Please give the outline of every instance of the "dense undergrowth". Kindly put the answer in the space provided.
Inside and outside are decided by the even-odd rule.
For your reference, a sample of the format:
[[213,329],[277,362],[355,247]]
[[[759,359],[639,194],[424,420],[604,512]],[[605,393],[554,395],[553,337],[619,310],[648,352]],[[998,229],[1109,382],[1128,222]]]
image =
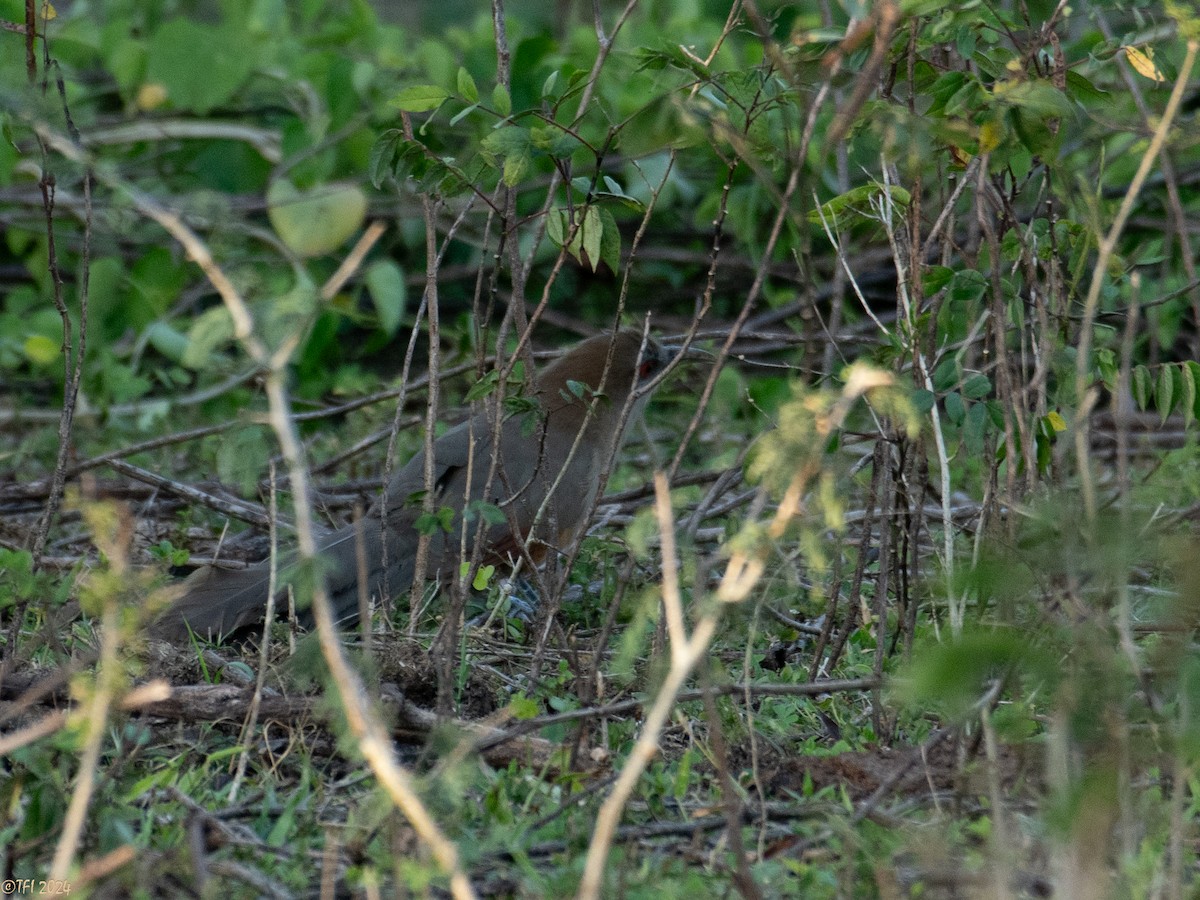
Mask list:
[[[1182,2],[698,2],[423,4],[139,1],[0,3],[0,647],[0,854],[7,893],[57,889],[100,896],[567,896],[1185,896],[1196,888],[1200,461],[1193,436],[1200,409],[1200,144],[1196,9]],[[654,333],[692,339],[714,355],[668,380],[612,465],[592,531],[541,576],[541,619],[508,619],[505,573],[468,566],[459,584],[384,606],[369,627],[323,644],[277,623],[268,643],[173,647],[145,640],[145,626],[182,575],[214,558],[257,560],[307,527],[350,523],[375,499],[390,464],[491,399],[521,404],[525,367],[584,335],[646,320]]]

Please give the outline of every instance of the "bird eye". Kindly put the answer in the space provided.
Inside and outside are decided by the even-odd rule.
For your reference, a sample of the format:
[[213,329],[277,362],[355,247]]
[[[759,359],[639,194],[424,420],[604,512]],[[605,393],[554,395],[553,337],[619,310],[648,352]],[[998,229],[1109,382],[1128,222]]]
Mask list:
[[657,360],[651,359],[644,359],[640,364],[638,372],[639,378],[644,379],[651,375],[658,367],[658,363]]

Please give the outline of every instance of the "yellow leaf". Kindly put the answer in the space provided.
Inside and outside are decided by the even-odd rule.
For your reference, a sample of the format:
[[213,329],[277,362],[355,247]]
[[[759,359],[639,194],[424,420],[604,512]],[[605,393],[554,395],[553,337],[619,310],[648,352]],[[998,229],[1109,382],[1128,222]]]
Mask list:
[[1055,432],[1061,432],[1066,430],[1067,424],[1062,416],[1056,411],[1052,411],[1046,415],[1045,420]]
[[365,217],[367,208],[367,197],[357,185],[350,183],[331,183],[317,185],[303,192],[286,179],[276,179],[267,191],[268,217],[275,231],[290,250],[301,257],[319,256],[334,251],[360,228]]
[[57,13],[53,5],[48,2],[44,2],[42,6],[40,17],[43,21],[47,21],[55,19],[57,17]]
[[980,152],[987,153],[997,148],[1001,143],[1003,136],[1003,129],[1000,123],[994,120],[984,122],[980,127],[979,132],[979,146]]
[[1127,44],[1124,48],[1127,60],[1132,67],[1142,76],[1157,82],[1165,82],[1165,77],[1153,61],[1153,48],[1148,47],[1144,50]]
[[59,358],[60,345],[46,335],[31,335],[25,341],[23,347],[26,357],[32,362],[38,365],[47,365]]
[[154,82],[146,82],[139,87],[136,98],[136,106],[143,111],[152,111],[161,105],[168,98],[168,92],[164,85]]

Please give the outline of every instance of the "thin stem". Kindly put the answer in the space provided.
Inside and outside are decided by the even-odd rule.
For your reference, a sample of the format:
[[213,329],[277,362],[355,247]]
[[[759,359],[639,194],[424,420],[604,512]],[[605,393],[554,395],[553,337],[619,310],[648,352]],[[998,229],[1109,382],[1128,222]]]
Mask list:
[[1097,257],[1085,301],[1076,358],[1075,389],[1077,409],[1074,424],[1075,447],[1086,515],[1089,521],[1094,520],[1097,508],[1090,460],[1087,421],[1096,398],[1096,391],[1089,390],[1088,379],[1091,368],[1093,329],[1105,276],[1117,243],[1153,165],[1163,147],[1185,91],[1200,48],[1200,41],[1191,38],[1187,43],[1185,57],[1179,69],[1179,74],[1162,116],[1107,234],[1099,241]]

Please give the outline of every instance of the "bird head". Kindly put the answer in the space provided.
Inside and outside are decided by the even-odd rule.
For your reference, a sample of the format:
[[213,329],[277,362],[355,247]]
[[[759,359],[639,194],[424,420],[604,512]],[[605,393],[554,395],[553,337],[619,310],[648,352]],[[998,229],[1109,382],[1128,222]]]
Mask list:
[[636,329],[629,328],[612,333],[604,333],[585,340],[546,367],[539,379],[543,394],[556,397],[560,391],[585,400],[583,388],[590,394],[603,393],[619,408],[631,392],[647,394],[658,386],[666,372],[679,360],[712,359],[711,355],[696,348],[662,343]]

